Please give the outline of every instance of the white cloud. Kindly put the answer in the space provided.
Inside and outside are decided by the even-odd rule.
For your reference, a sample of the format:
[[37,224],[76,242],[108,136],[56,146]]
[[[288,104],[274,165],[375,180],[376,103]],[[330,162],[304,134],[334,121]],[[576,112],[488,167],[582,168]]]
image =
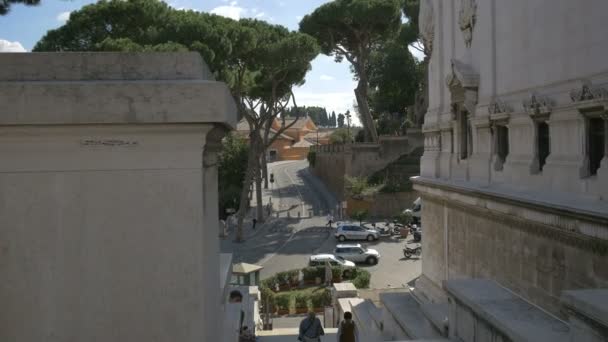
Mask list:
[[71,12],[67,11],[65,12],[63,12],[57,15],[56,19],[60,22],[67,22],[69,20]]
[[226,17],[236,20],[239,20],[245,14],[246,10],[247,9],[237,6],[237,3],[233,1],[230,5],[231,6],[219,6],[211,10],[210,13],[215,14]]
[[256,18],[260,18],[265,16],[265,13],[264,12],[260,12],[256,14],[255,17]]
[[331,81],[335,79],[334,77],[327,75],[324,74],[320,76],[320,80],[327,81]]
[[21,43],[17,41],[13,42],[7,40],[1,39],[0,40],[0,52],[27,52],[25,48],[21,45]]
[[303,16],[299,16],[301,15],[297,16],[296,15],[296,19],[298,22],[302,20],[303,18]]
[[408,49],[417,60],[420,61],[424,60],[425,55],[424,54],[424,53],[417,49],[411,46],[408,46]]

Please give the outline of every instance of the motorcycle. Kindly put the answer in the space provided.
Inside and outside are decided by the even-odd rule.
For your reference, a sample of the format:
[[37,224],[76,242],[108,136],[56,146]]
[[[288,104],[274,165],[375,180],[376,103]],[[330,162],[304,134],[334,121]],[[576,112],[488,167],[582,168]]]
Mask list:
[[405,246],[404,250],[403,248],[404,257],[407,259],[408,259],[414,255],[418,257],[422,256],[421,255],[421,247],[423,247],[419,244],[417,244],[417,245],[413,247]]

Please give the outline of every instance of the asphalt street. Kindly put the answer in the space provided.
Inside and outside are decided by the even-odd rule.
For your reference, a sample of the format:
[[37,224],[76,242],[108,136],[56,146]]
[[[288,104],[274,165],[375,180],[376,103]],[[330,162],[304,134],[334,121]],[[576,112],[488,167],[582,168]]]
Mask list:
[[[268,222],[251,231],[251,225],[248,221],[245,226],[249,237],[244,243],[234,243],[230,237],[221,241],[221,251],[233,253],[233,262],[246,262],[263,266],[261,273],[262,280],[278,272],[307,266],[309,255],[316,253],[332,253],[337,243],[333,236],[333,230],[325,226],[327,213],[337,208],[337,201],[320,180],[309,172],[307,160],[294,162],[278,162],[269,164],[269,172],[273,174],[275,182],[264,193],[265,203],[272,202],[274,212]],[[402,250],[406,241],[386,238],[373,242],[354,242],[378,250],[381,254],[380,262],[375,266],[359,265],[372,273],[371,288],[395,288],[404,287],[421,273],[421,263],[419,259],[404,260]]]

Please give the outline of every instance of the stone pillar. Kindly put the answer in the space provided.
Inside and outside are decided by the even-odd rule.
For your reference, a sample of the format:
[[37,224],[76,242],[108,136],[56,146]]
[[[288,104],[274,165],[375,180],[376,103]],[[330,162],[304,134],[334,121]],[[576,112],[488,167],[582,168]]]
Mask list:
[[4,280],[0,286],[0,341],[178,341],[183,342],[218,341],[220,301],[217,189],[217,171],[214,160],[221,133],[236,123],[236,110],[226,86],[207,78],[209,74],[199,55],[194,53],[129,54],[109,53],[41,53],[37,54],[0,54],[0,278]]

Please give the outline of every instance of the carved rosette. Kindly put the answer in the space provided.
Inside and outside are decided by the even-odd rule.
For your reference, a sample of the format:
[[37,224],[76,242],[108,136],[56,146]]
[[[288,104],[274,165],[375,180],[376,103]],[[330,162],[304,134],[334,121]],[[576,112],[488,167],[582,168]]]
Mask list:
[[550,100],[546,97],[538,95],[533,93],[528,100],[523,101],[523,105],[524,109],[528,115],[535,119],[538,118],[542,118],[547,116],[552,112],[551,104]]
[[433,46],[434,36],[434,9],[432,4],[432,0],[420,0],[419,21],[419,31],[425,48],[429,56],[431,55]]
[[470,47],[471,46],[473,30],[476,22],[476,15],[477,5],[475,0],[461,0],[461,7],[459,13],[459,23],[460,29],[463,35],[466,47]]

